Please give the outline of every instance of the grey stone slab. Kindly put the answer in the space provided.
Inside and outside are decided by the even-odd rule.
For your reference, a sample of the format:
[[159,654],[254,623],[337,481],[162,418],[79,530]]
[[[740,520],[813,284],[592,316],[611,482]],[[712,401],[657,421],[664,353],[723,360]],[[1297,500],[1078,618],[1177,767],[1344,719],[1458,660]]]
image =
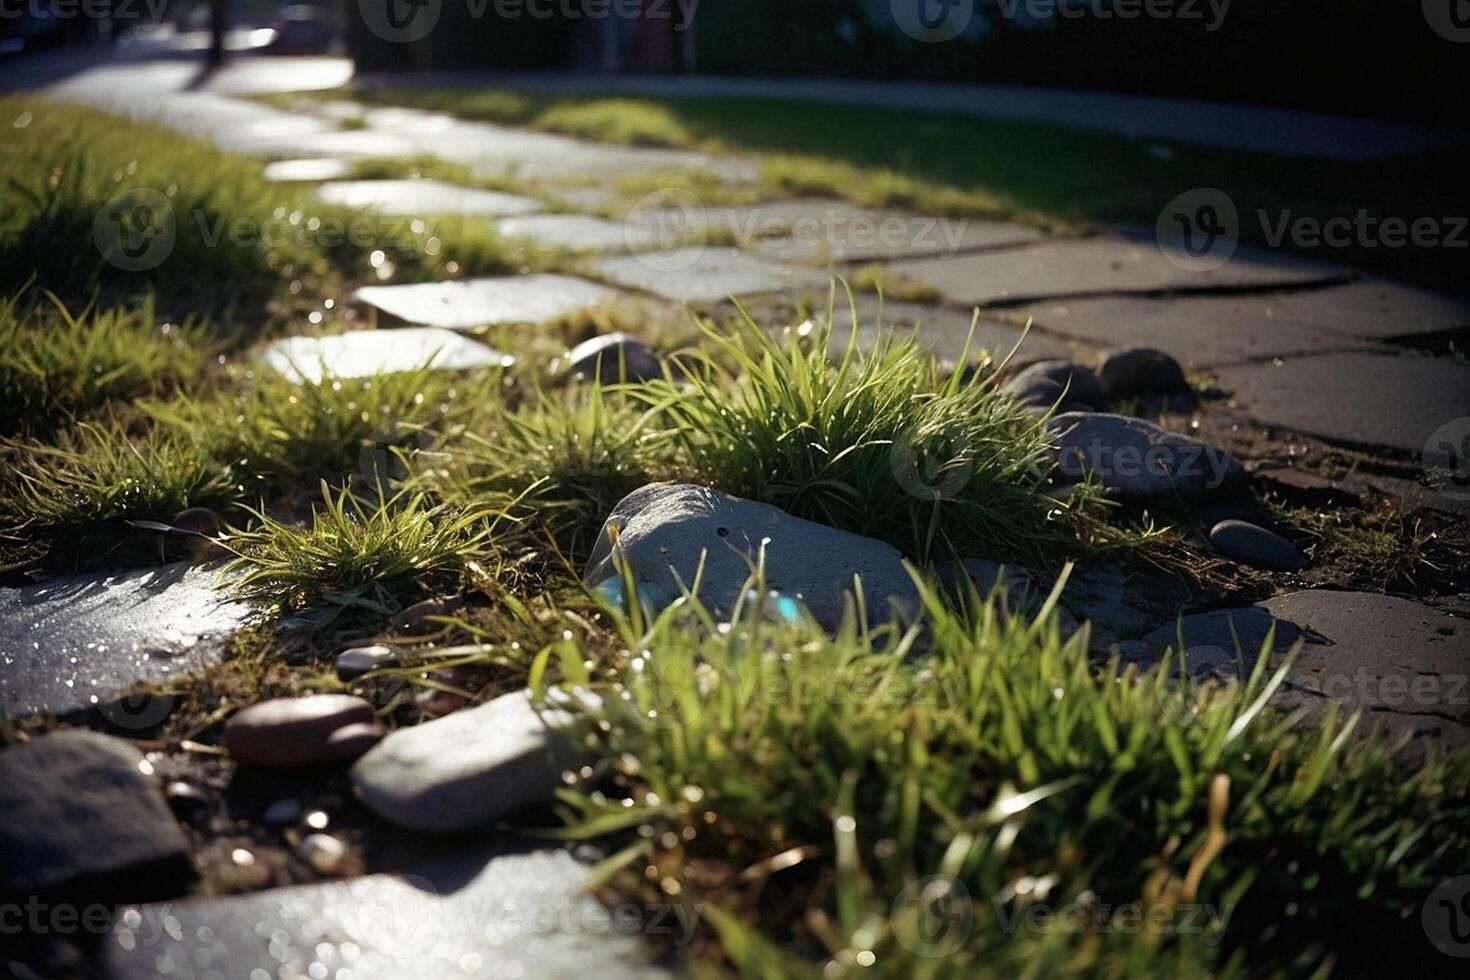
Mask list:
[[419,155],[425,151],[419,144],[391,133],[367,130],[327,130],[294,137],[255,137],[230,142],[226,148],[263,157],[290,158],[305,156],[335,157],[354,159],[373,157],[386,158],[407,158]]
[[619,202],[624,197],[616,189],[605,185],[556,187],[549,191],[553,199],[566,208],[586,212],[598,212]]
[[122,910],[103,946],[101,975],[112,980],[237,978],[322,976],[356,980],[511,978],[559,980],[658,978],[676,975],[669,966],[652,963],[643,928],[665,941],[687,941],[693,911],[654,925],[654,910],[638,906],[606,907],[584,891],[591,868],[565,851],[501,844],[413,861],[395,873],[373,874],[347,882],[290,887],[243,896],[194,900]]
[[1470,327],[1470,299],[1433,293],[1403,284],[1384,280],[1367,279],[1341,286],[1254,298],[1255,305],[1274,318],[1358,338],[1391,338],[1440,333]]
[[582,214],[542,214],[508,218],[497,223],[496,231],[503,236],[528,240],[540,246],[577,252],[619,252],[649,248],[657,242],[653,230],[635,223],[622,223]]
[[1242,609],[1220,610],[1186,617],[1177,625],[1162,627],[1144,638],[1143,647],[1153,656],[1170,647],[1179,649],[1178,634],[1182,632],[1187,661],[1221,661],[1221,654],[1234,657],[1238,646],[1248,669],[1253,666],[1273,625],[1276,631],[1268,662],[1275,666],[1298,640],[1304,644],[1279,701],[1285,708],[1305,705],[1318,712],[1333,700],[1348,709],[1365,708],[1365,725],[1381,721],[1392,731],[1439,735],[1457,745],[1470,742],[1470,622],[1410,600],[1376,594],[1319,590],[1290,593]]
[[349,169],[347,163],[341,159],[329,157],[284,160],[268,163],[263,170],[263,176],[268,180],[283,182],[312,182],[336,180],[346,175]]
[[399,179],[395,180],[365,180],[328,182],[316,189],[317,196],[329,203],[350,207],[371,209],[385,215],[404,216],[447,214],[466,216],[501,216],[533,213],[542,209],[541,203],[531,198],[494,191],[459,186],[435,180],[421,179]]
[[87,901],[159,899],[178,895],[193,877],[188,844],[154,779],[144,773],[142,752],[125,740],[86,730],[57,730],[0,752],[0,894],[79,892]]
[[1470,416],[1470,365],[1447,359],[1405,354],[1351,352],[1320,354],[1222,370],[1219,384],[1233,392],[1236,402],[1258,421],[1347,445],[1420,453],[1435,430],[1454,420]]
[[1260,287],[1282,287],[1332,281],[1346,276],[1342,268],[1286,254],[1240,247],[1222,267],[1203,271],[1190,270],[1166,257],[1151,237],[1106,236],[1093,238],[1049,241],[1023,248],[889,263],[889,271],[934,285],[952,302],[980,305],[1007,304],[1058,297]]
[[601,258],[590,267],[601,276],[620,285],[647,291],[676,302],[716,302],[732,296],[756,295],[794,288],[826,288],[830,278],[813,270],[767,263],[737,249],[691,246],[680,249]]
[[[1285,319],[1272,306],[1282,297],[1249,295],[1181,297],[1098,297],[1039,302],[1009,312],[1031,317],[1048,330],[1108,347],[1149,346],[1168,352],[1188,368],[1208,368],[1294,354],[1361,348],[1367,345],[1323,328]],[[1340,287],[1313,292],[1331,292]]]
[[416,370],[428,366],[445,370],[464,370],[478,367],[507,366],[514,360],[483,344],[446,329],[434,327],[354,331],[340,335],[316,337],[303,336],[286,338],[270,343],[260,352],[259,361],[298,382],[320,382],[324,377],[353,378]]
[[229,600],[211,587],[218,569],[179,564],[155,569],[61,577],[30,586],[0,590],[0,686],[4,714],[17,717],[43,712],[60,714],[89,708],[140,682],[162,682],[217,661],[223,652],[223,639],[249,619],[249,607]]
[[481,278],[433,283],[363,287],[354,292],[353,299],[374,307],[399,320],[453,329],[467,329],[488,325],[540,323],[597,306],[617,297],[617,291],[596,283],[574,277],[557,275],[529,275],[514,277]]

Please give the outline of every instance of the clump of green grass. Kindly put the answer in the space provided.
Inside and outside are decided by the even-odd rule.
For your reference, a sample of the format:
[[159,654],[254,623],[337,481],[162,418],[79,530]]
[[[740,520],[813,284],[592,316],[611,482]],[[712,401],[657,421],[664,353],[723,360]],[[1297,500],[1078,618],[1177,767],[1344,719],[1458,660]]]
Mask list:
[[73,315],[57,297],[47,292],[44,303],[23,291],[0,301],[0,435],[21,432],[44,434],[98,411],[111,403],[159,395],[194,384],[210,355],[210,342],[202,325],[190,319],[178,324],[158,321],[151,297],[135,308],[118,307],[102,310],[88,306]]
[[33,558],[60,549],[85,553],[86,562],[97,565],[155,537],[130,527],[127,521],[169,522],[176,513],[191,507],[226,508],[245,496],[230,467],[213,457],[202,433],[145,429],[139,432],[116,418],[81,423],[56,435],[53,445],[36,442],[11,443],[16,462],[0,480],[0,533],[18,546],[7,549]]
[[458,578],[468,560],[485,547],[491,532],[483,514],[455,512],[431,504],[423,494],[380,495],[369,507],[346,489],[334,491],[323,482],[320,505],[314,508],[309,526],[299,527],[258,512],[254,528],[228,536],[227,544],[241,555],[223,573],[231,588],[241,596],[292,611],[330,603],[347,605],[372,593],[385,593],[400,602]]
[[[923,625],[865,631],[858,616],[832,638],[811,623],[772,618],[753,600],[719,628],[693,598],[651,619],[609,610],[623,650],[596,673],[571,639],[546,648],[531,671],[535,684],[556,664],[565,683],[597,690],[601,703],[584,705],[592,744],[615,774],[612,783],[562,793],[569,837],[625,833],[628,846],[603,870],[622,891],[703,911],[707,945],[689,948],[749,976],[845,975],[862,967],[884,976],[1134,976],[1315,974],[1340,966],[1370,975],[1378,964],[1434,956],[1419,926],[1419,907],[1432,888],[1462,871],[1470,854],[1470,758],[1434,751],[1411,768],[1379,737],[1362,738],[1332,710],[1320,730],[1300,727],[1268,706],[1290,664],[1272,674],[1261,655],[1239,683],[1186,686],[1169,667],[1150,674],[1089,661],[1084,637],[1063,638],[1050,599],[1038,619],[999,614],[1001,599],[971,597],[956,610],[926,589]],[[1153,918],[1124,920],[1126,906]]]
[[728,333],[707,328],[711,349],[680,355],[688,374],[687,384],[663,381],[630,390],[656,411],[662,438],[676,447],[692,476],[737,496],[769,502],[797,516],[890,542],[921,562],[958,553],[964,557],[1037,558],[1062,535],[1052,515],[1064,506],[1040,493],[1049,460],[1046,430],[985,379],[963,380],[959,374],[942,377],[932,357],[921,354],[912,341],[880,340],[870,351],[858,351],[855,330],[840,358],[828,359],[829,326],[777,338],[747,320]]

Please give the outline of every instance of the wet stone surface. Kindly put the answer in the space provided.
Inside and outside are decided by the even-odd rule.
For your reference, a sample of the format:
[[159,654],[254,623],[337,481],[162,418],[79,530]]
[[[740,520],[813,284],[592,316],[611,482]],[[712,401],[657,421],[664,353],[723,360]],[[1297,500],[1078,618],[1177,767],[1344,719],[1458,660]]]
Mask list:
[[139,682],[157,682],[216,663],[223,654],[227,636],[249,620],[250,609],[211,588],[219,568],[179,564],[155,569],[63,577],[16,589],[0,589],[0,684],[4,713],[19,717],[39,712],[66,713],[99,705],[110,720],[124,727],[148,728],[167,715],[167,698],[110,705],[110,698]]
[[471,368],[509,365],[511,359],[487,346],[448,330],[436,328],[405,328],[359,331],[324,337],[292,337],[272,342],[261,351],[259,361],[298,382],[319,382],[325,377],[350,378],[368,377],[378,374],[411,371],[428,366],[442,370],[466,370]]
[[770,293],[792,288],[828,289],[829,277],[814,270],[767,263],[737,249],[692,246],[685,248],[626,256],[612,256],[599,259],[593,267],[599,275],[620,285],[650,292],[676,302],[717,302],[732,296]]
[[[567,851],[503,844],[466,846],[453,854],[417,858],[390,873],[373,874],[348,882],[293,887],[238,897],[194,900],[122,910],[107,938],[102,976],[111,980],[150,980],[164,974],[176,980],[294,976],[350,977],[354,980],[399,980],[407,976],[466,980],[470,978],[653,978],[673,976],[671,968],[650,963],[641,907],[607,908],[584,891],[591,867]],[[678,943],[682,927],[672,914],[657,938]]]
[[[1305,645],[1277,702],[1284,707],[1309,706],[1316,717],[1333,700],[1348,709],[1365,708],[1364,729],[1381,722],[1391,733],[1436,736],[1456,745],[1470,744],[1470,622],[1411,600],[1369,593],[1320,590],[1289,593],[1245,608],[1215,611],[1184,617],[1181,626],[1187,662],[1200,658],[1224,662],[1235,657],[1237,637],[1246,668],[1252,667],[1274,624],[1273,666],[1299,640]],[[1156,657],[1169,647],[1178,648],[1176,627],[1171,624],[1147,635],[1138,649],[1145,657]]]
[[940,258],[893,262],[888,270],[934,285],[952,302],[982,305],[1015,303],[1052,297],[1246,287],[1282,287],[1332,281],[1346,276],[1341,268],[1280,253],[1267,253],[1241,247],[1226,264],[1208,271],[1192,271],[1170,262],[1151,239],[1103,237],[1077,240],[1052,240],[1024,248]]
[[438,215],[493,216],[528,214],[542,209],[541,203],[531,198],[494,191],[458,186],[435,180],[418,179],[339,181],[322,184],[316,194],[326,202],[354,208],[368,208],[384,215],[409,217]]
[[354,299],[402,321],[453,329],[468,329],[486,325],[535,324],[588,309],[615,298],[616,290],[582,279],[560,275],[528,275],[519,277],[479,278],[449,282],[363,287],[353,294]]
[[1470,366],[1451,359],[1405,354],[1346,352],[1294,358],[1277,363],[1242,366],[1220,372],[1220,382],[1248,414],[1262,422],[1351,446],[1421,453],[1435,431],[1448,422],[1470,416]]

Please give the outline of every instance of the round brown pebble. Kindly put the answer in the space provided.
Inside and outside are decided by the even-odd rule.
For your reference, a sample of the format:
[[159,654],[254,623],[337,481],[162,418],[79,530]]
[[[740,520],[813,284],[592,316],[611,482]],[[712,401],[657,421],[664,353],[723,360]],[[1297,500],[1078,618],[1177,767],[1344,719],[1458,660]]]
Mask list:
[[349,758],[361,752],[355,740],[333,743],[330,736],[348,726],[374,724],[373,706],[361,698],[339,694],[322,694],[270,700],[243,709],[230,719],[225,728],[224,743],[232,758],[240,765],[279,768],[299,767]]

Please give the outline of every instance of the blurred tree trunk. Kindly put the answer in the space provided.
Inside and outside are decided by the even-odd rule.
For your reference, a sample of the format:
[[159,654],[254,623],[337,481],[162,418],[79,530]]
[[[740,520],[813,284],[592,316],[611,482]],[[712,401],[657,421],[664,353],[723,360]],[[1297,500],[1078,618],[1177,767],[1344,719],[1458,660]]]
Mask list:
[[209,65],[220,65],[224,60],[227,0],[209,0],[210,6],[210,16],[211,44],[208,57]]

